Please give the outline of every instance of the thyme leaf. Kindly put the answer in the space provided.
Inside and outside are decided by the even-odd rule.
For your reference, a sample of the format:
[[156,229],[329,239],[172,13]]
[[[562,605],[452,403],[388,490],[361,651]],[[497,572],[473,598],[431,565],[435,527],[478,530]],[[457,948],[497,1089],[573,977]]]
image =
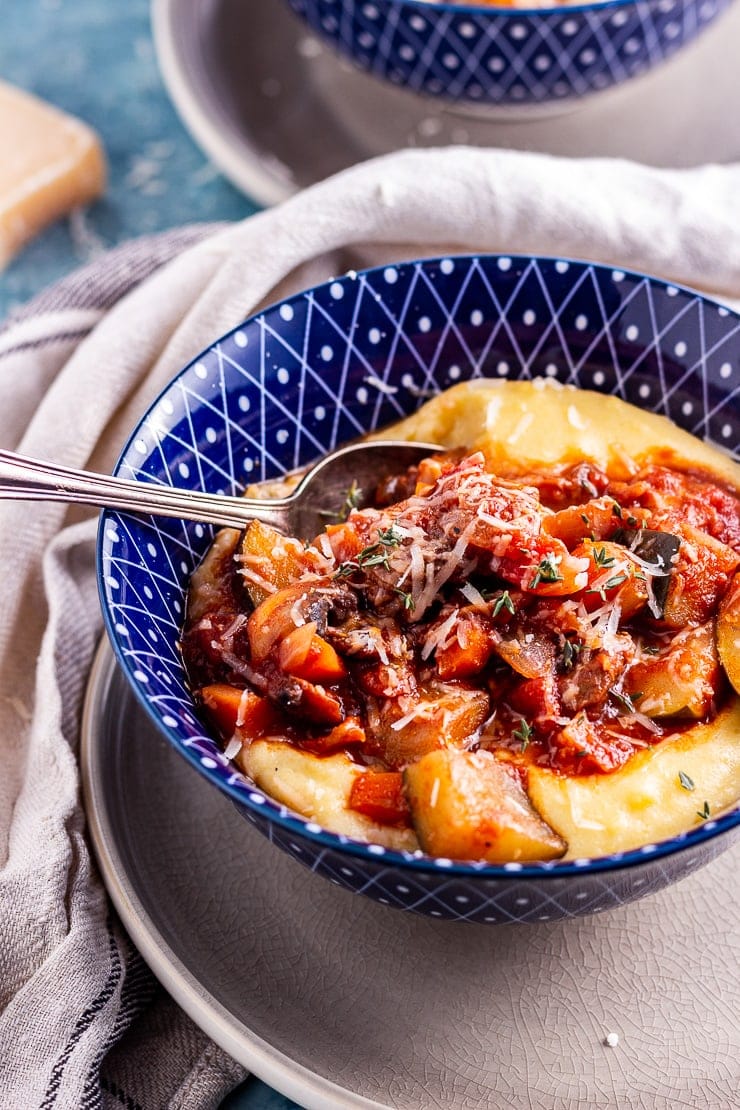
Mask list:
[[397,587],[393,587],[393,592],[398,595],[402,602],[404,610],[411,611],[415,608],[415,602],[410,592],[405,591]]
[[695,790],[695,782],[683,771],[679,769],[679,781],[682,788],[689,792]]
[[614,556],[609,556],[605,547],[597,548],[593,548],[593,556],[594,562],[597,566],[605,568],[613,566],[616,560]]
[[492,614],[494,618],[498,616],[502,609],[506,609],[510,614],[515,615],[515,605],[508,591],[505,590],[497,599],[494,606]]
[[610,577],[604,584],[603,589],[608,590],[615,588],[625,582],[629,576],[627,573],[620,573]]
[[596,594],[600,597],[602,601],[606,601],[606,591],[616,588],[624,583],[630,576],[626,573],[620,573],[610,577],[600,586],[595,586],[588,589],[585,593],[592,594]]
[[569,671],[575,666],[583,646],[581,643],[566,638],[563,643],[561,653],[561,662],[564,670]]
[[522,752],[526,750],[531,740],[533,733],[533,728],[523,717],[519,723],[519,727],[512,733],[512,737],[520,741],[520,747]]
[[541,560],[536,569],[533,577],[528,586],[530,590],[536,589],[540,582],[551,583],[562,581],[563,577],[559,572],[555,559],[551,552]]
[[609,693],[627,712],[632,713],[637,712],[631,696],[625,692],[613,687],[609,689]]
[[384,569],[390,570],[389,558],[388,554],[378,549],[378,545],[373,545],[360,552],[357,558],[357,562],[360,569],[368,569],[377,566],[383,566]]
[[378,539],[381,544],[387,547],[397,547],[401,545],[403,539],[403,535],[397,528],[395,524],[391,524],[387,530],[378,529]]

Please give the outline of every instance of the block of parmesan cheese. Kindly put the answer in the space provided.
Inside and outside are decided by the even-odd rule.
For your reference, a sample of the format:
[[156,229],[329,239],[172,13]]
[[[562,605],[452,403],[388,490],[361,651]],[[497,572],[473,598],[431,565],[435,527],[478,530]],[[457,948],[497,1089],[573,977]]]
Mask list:
[[105,187],[106,173],[105,159],[100,141],[94,131],[84,123],[32,95],[0,81],[0,242],[0,269],[16,251],[44,226],[99,196]]

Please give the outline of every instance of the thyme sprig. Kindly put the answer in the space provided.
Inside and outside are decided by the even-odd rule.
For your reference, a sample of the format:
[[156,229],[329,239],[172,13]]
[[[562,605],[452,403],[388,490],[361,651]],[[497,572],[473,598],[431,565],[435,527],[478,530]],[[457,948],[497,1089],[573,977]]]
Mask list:
[[614,565],[616,560],[614,556],[608,555],[606,547],[599,547],[601,548],[593,547],[593,558],[596,566],[604,568],[608,568]]
[[606,601],[606,591],[616,588],[628,580],[629,576],[627,573],[620,573],[611,576],[603,583],[599,586],[593,586],[586,590],[586,594],[596,594],[600,597],[602,601]]
[[386,570],[390,570],[389,553],[388,549],[399,547],[403,540],[403,535],[392,523],[387,529],[378,531],[378,540],[360,551],[355,559],[341,562],[335,572],[334,577],[350,577],[354,572],[381,566]]
[[563,577],[560,573],[553,553],[548,553],[539,563],[529,584],[528,589],[532,590],[536,589],[540,582],[551,583],[562,581]]

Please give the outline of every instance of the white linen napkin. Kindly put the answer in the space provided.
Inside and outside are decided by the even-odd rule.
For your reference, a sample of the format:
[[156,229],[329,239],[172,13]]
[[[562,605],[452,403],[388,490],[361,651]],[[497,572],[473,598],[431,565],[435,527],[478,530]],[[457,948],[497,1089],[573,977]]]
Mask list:
[[[740,302],[740,165],[668,172],[610,160],[574,161],[524,153],[450,148],[396,153],[351,169],[239,224],[213,229],[193,228],[119,248],[32,302],[0,329],[0,446],[76,466],[109,470],[137,418],[169,378],[214,338],[269,301],[346,270],[388,261],[459,251],[531,252],[587,259],[645,271],[702,289],[730,304]],[[80,509],[1,502],[0,515],[0,1108],[183,1107],[214,1107],[244,1071],[205,1038],[156,986],[113,915],[90,856],[81,804],[77,760],[79,713],[92,653],[101,628],[94,569],[94,520]]]

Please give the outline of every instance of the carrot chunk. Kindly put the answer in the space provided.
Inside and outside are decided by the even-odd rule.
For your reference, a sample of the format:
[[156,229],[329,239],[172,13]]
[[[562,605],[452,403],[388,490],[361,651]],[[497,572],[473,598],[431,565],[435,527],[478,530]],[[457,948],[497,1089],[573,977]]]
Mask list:
[[356,777],[353,782],[348,803],[349,807],[382,824],[395,825],[408,825],[410,817],[410,811],[403,790],[401,772],[366,772]]
[[201,688],[200,699],[209,716],[213,720],[222,736],[228,739],[236,733],[241,732],[250,738],[259,737],[284,730],[284,721],[273,705],[266,699],[246,689],[237,688],[227,684],[213,684]]
[[460,619],[458,635],[447,645],[436,652],[436,662],[438,673],[442,679],[454,679],[471,677],[478,674],[487,663],[493,651],[493,644],[489,627],[483,619],[474,614],[467,614]]
[[305,625],[297,628],[282,640],[279,650],[279,666],[285,672],[315,683],[331,683],[339,681],[346,676],[346,668],[336,650],[324,639],[316,633],[316,626],[313,621]]

